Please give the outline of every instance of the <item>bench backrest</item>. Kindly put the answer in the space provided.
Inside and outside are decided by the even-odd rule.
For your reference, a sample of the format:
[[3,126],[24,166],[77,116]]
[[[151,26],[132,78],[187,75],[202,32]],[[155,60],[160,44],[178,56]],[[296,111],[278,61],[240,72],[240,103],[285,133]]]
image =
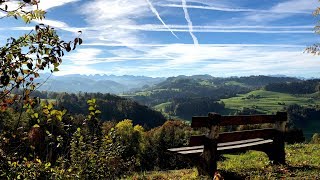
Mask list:
[[[208,138],[216,141],[219,143],[243,140],[257,138],[270,139],[279,138],[283,138],[282,136],[285,131],[286,127],[287,117],[287,112],[278,112],[274,115],[249,115],[227,116],[222,116],[216,113],[209,113],[207,117],[193,117],[191,125],[192,128],[199,128],[204,127],[209,128],[210,132],[207,136],[192,136],[189,143],[191,146],[202,145]],[[262,124],[265,123],[269,123],[274,124],[274,128],[260,129],[227,132],[219,133],[220,126],[241,125],[258,124]]]

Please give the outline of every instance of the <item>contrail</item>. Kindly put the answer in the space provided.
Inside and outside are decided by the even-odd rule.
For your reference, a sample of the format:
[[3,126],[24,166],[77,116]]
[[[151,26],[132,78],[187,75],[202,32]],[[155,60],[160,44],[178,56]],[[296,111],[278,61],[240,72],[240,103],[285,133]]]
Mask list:
[[156,15],[159,20],[160,22],[161,20],[161,22],[172,34],[173,35],[178,39],[179,39],[177,35],[167,26],[160,16],[158,12],[154,7],[149,0],[146,0],[149,5],[150,8],[152,12]]
[[[207,6],[189,5],[188,4],[187,8],[201,9],[217,11],[235,12],[248,12],[265,13],[274,13],[281,14],[285,13],[302,14],[310,14],[310,12],[301,10],[299,11],[300,10],[293,11],[295,10],[289,11],[291,10],[281,11],[270,10],[256,9],[251,9],[233,8],[223,7]],[[158,6],[162,7],[166,7],[179,8],[183,7],[182,5],[178,4],[159,4]]]
[[182,0],[182,7],[184,11],[186,21],[188,22],[189,32],[193,40],[195,45],[199,45],[198,40],[193,33],[193,27],[190,17],[188,13],[187,7],[186,0]]

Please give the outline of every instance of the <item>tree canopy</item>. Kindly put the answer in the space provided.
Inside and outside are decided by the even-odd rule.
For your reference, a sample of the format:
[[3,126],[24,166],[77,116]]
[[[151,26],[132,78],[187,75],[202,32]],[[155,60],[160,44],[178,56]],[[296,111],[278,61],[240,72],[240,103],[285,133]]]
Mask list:
[[[3,109],[17,101],[32,105],[35,101],[29,97],[30,93],[36,89],[38,84],[33,81],[39,77],[39,73],[48,71],[52,73],[52,72],[60,70],[58,68],[61,63],[65,52],[69,52],[73,50],[82,43],[82,39],[79,37],[81,33],[79,30],[79,36],[72,41],[64,41],[58,36],[56,30],[48,25],[38,24],[31,30],[21,37],[8,37],[7,41],[0,48],[0,107]],[[0,19],[9,18],[22,19],[26,24],[30,23],[34,20],[41,20],[45,18],[46,12],[38,8],[39,0],[20,0],[16,1],[10,0],[0,0],[0,10],[1,14],[4,14]],[[22,96],[10,95],[13,90],[20,88],[24,90]]]

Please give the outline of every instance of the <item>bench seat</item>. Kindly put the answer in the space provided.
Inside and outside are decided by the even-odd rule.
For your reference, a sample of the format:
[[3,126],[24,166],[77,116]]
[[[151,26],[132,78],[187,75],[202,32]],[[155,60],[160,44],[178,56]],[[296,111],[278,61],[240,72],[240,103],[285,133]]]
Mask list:
[[[249,139],[245,140],[228,142],[222,143],[218,143],[217,146],[217,150],[221,152],[222,153],[226,153],[236,151],[238,152],[240,148],[241,149],[250,149],[250,148],[254,149],[255,146],[260,146],[264,144],[269,144],[273,143],[273,140],[272,139],[268,139],[257,138],[253,139]],[[202,146],[194,146],[186,147],[174,148],[168,149],[168,151],[175,152],[179,154],[187,155],[188,154],[200,154],[203,152],[204,146],[205,145],[200,145]]]

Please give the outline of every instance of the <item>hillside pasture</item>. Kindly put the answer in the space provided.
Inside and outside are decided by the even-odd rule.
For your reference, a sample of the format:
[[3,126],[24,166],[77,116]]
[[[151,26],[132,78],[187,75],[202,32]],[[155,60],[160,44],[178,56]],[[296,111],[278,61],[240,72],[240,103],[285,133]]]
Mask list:
[[283,110],[283,108],[289,105],[296,104],[303,106],[313,106],[320,103],[319,99],[314,98],[310,95],[301,96],[303,95],[294,95],[283,93],[274,92],[262,90],[256,90],[245,94],[240,94],[235,97],[230,98],[226,99],[221,99],[221,101],[225,103],[225,107],[231,111],[235,111],[240,110],[243,108],[247,108],[254,109],[262,113],[270,114],[274,112]]

